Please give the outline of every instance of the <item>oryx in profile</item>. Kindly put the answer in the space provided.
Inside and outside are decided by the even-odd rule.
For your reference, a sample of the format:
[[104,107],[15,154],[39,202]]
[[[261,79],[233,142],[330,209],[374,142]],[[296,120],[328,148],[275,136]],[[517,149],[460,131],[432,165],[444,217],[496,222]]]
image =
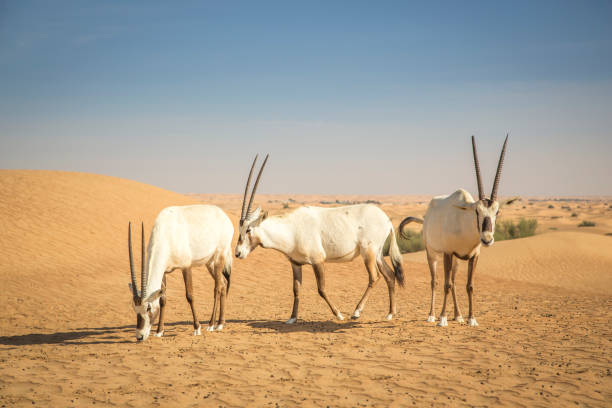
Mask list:
[[473,288],[472,283],[482,243],[487,247],[493,245],[496,218],[501,207],[516,200],[515,198],[500,203],[496,198],[508,139],[507,134],[499,160],[490,198],[486,198],[484,194],[474,136],[472,136],[472,146],[479,197],[476,202],[467,191],[460,189],[448,196],[439,196],[432,199],[425,214],[424,220],[414,217],[407,217],[400,224],[399,229],[402,234],[404,226],[412,221],[423,224],[423,235],[431,277],[431,305],[427,322],[435,322],[434,312],[436,267],[439,254],[444,256],[444,300],[438,326],[447,326],[446,300],[450,290],[452,294],[455,312],[454,319],[459,322],[464,322],[456,300],[454,281],[458,263],[457,259],[468,260],[467,292],[469,301],[469,309],[468,322],[470,326],[477,326],[478,324],[473,314]]
[[[247,206],[247,195],[254,167],[257,160],[256,156],[250,171],[245,190],[240,221],[239,236],[235,252],[236,257],[243,259],[258,246],[274,249],[284,254],[290,261],[293,273],[293,283],[294,301],[291,317],[286,323],[291,324],[297,322],[302,276],[302,266],[306,264],[312,265],[315,275],[320,296],[326,301],[332,312],[338,319],[343,320],[343,316],[326,294],[324,262],[348,262],[361,255],[364,260],[369,276],[369,283],[361,300],[353,313],[353,318],[359,317],[369,296],[370,292],[378,281],[380,272],[387,283],[389,295],[389,312],[386,319],[390,320],[396,312],[395,291],[395,280],[403,287],[402,258],[397,244],[394,229],[388,216],[380,209],[373,205],[357,205],[328,208],[305,206],[283,215],[269,216],[259,208],[250,211],[261,175],[268,158],[264,161],[257,177]],[[390,238],[390,256],[394,271],[389,267],[383,258],[383,248],[386,238]]]
[[139,341],[146,340],[155,319],[159,314],[159,321],[156,336],[161,337],[164,331],[164,310],[166,302],[166,274],[178,269],[182,270],[185,285],[186,297],[193,315],[194,335],[201,334],[201,327],[195,311],[192,278],[192,267],[204,265],[215,280],[214,301],[211,319],[207,330],[212,331],[219,311],[217,330],[221,330],[225,322],[225,303],[227,291],[229,289],[232,264],[231,241],[235,230],[228,216],[219,208],[211,205],[170,206],[162,210],[157,217],[149,240],[147,257],[145,259],[145,248],[144,225],[141,226],[141,291],[137,289],[132,253],[131,222],[129,226],[128,238],[131,281],[130,286],[133,302],[133,307],[137,315],[137,325],[136,334]]

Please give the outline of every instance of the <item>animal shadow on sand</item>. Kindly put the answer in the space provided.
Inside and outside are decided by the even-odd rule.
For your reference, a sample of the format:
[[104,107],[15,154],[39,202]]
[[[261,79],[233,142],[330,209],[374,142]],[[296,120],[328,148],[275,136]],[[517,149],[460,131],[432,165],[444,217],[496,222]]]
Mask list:
[[[49,333],[33,333],[21,335],[9,336],[0,336],[0,345],[19,346],[47,344],[81,345],[104,344],[133,343],[135,340],[129,335],[133,333],[136,325],[125,325],[123,326],[117,326],[92,328],[92,327],[77,328],[72,331]],[[191,322],[173,322],[164,324],[167,326],[191,325]]]
[[305,321],[299,320],[293,324],[287,324],[283,321],[259,320],[253,320],[255,321],[245,322],[249,327],[256,329],[264,329],[273,330],[280,333],[307,332],[312,333],[343,333],[348,329],[361,326],[359,322],[354,320],[340,322],[336,321]]
[[[71,331],[48,333],[34,333],[10,336],[0,336],[0,345],[13,346],[23,346],[47,344],[74,345],[133,343],[134,339],[130,336],[135,328],[135,325],[125,325],[93,328],[89,327],[77,328]],[[228,323],[245,324],[253,329],[264,330],[271,330],[281,333],[303,332],[318,333],[343,333],[347,330],[361,326],[363,324],[353,320],[343,322],[331,321],[299,321],[294,324],[287,324],[282,321],[260,320],[227,320]],[[180,322],[167,322],[165,325],[167,329],[174,326],[192,326],[191,321],[182,321]],[[173,337],[177,334],[165,333],[164,337]]]

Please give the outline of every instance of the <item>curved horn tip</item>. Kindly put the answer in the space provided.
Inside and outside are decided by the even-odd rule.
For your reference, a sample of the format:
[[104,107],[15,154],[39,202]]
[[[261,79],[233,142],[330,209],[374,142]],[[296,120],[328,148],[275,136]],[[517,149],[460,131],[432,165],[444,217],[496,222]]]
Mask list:
[[249,188],[254,168],[258,158],[258,154],[256,154],[251,167],[245,188],[242,205],[241,209],[241,213],[240,220],[244,220],[246,216],[245,212],[246,208],[247,198]]
[[267,161],[269,157],[269,154],[267,154],[265,159],[262,164],[259,171],[251,193],[249,202],[246,208],[246,213],[247,217],[251,210],[253,202],[262,173],[266,165]]

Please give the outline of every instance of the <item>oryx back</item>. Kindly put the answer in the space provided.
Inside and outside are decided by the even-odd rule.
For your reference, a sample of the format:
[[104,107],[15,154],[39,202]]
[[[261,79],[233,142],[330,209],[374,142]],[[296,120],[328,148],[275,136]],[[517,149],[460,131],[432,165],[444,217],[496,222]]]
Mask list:
[[164,247],[170,249],[169,258],[169,264],[179,268],[206,264],[221,254],[226,255],[231,261],[231,241],[233,233],[232,223],[224,212],[216,206],[206,205],[192,205],[190,206],[178,206],[168,207],[161,211],[156,220],[149,245],[149,254],[154,253],[153,246],[160,245],[158,237],[166,240]]
[[300,229],[301,233],[297,235],[296,250],[318,262],[344,262],[349,261],[360,255],[363,250],[375,246],[377,251],[382,248],[391,228],[391,222],[385,213],[376,206],[366,204],[332,208],[316,207],[302,207],[287,215],[294,220],[296,228]]

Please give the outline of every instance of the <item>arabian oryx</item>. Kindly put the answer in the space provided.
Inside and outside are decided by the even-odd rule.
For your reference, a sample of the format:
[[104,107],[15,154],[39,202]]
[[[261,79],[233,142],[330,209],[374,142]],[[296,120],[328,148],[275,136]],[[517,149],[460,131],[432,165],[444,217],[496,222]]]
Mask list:
[[[361,254],[369,274],[369,283],[361,300],[356,307],[352,318],[359,317],[367,300],[381,273],[386,281],[389,293],[389,312],[386,319],[390,320],[396,312],[395,291],[395,279],[403,287],[404,281],[402,266],[402,259],[396,240],[394,229],[390,220],[382,210],[372,205],[358,205],[327,208],[305,206],[283,215],[269,216],[259,208],[250,211],[261,175],[268,158],[263,163],[256,180],[247,206],[247,195],[254,167],[257,160],[256,156],[250,171],[245,190],[240,221],[239,236],[235,252],[236,257],[243,259],[258,246],[274,249],[286,255],[292,266],[294,301],[291,317],[286,323],[291,324],[297,322],[302,276],[302,266],[306,264],[312,265],[318,286],[318,293],[326,301],[332,312],[339,320],[344,320],[343,316],[326,294],[324,262],[348,262]],[[383,245],[390,236],[390,256],[394,272],[383,259]]]
[[129,226],[128,238],[131,281],[130,285],[133,301],[133,307],[137,315],[137,340],[142,341],[148,338],[152,324],[159,313],[158,329],[155,336],[162,337],[164,330],[164,310],[166,302],[166,274],[178,269],[182,270],[185,285],[186,297],[193,315],[194,335],[201,334],[201,327],[195,311],[192,278],[192,267],[205,265],[215,281],[213,313],[207,330],[213,331],[219,304],[219,314],[217,330],[221,330],[225,322],[225,305],[226,295],[229,288],[232,263],[231,242],[234,231],[232,223],[228,217],[220,208],[210,205],[170,206],[162,210],[157,217],[149,241],[147,258],[144,252],[145,242],[143,225],[141,236],[141,291],[137,290],[133,261],[131,235],[131,222]]
[[487,247],[493,245],[496,218],[501,207],[516,201],[517,197],[501,203],[497,201],[497,194],[508,138],[505,139],[499,160],[490,198],[485,198],[474,137],[472,135],[472,143],[479,197],[476,202],[467,191],[460,189],[448,196],[439,196],[432,199],[425,214],[424,220],[414,217],[407,217],[400,224],[399,229],[402,234],[404,226],[412,221],[423,224],[423,235],[431,277],[431,306],[427,322],[435,322],[434,311],[437,257],[442,253],[444,261],[444,300],[438,326],[447,326],[446,300],[450,290],[452,293],[455,313],[454,319],[461,324],[463,320],[457,303],[454,284],[457,265],[457,258],[468,261],[467,291],[469,302],[468,322],[471,327],[479,325],[473,315],[473,289],[472,282],[482,243]]

